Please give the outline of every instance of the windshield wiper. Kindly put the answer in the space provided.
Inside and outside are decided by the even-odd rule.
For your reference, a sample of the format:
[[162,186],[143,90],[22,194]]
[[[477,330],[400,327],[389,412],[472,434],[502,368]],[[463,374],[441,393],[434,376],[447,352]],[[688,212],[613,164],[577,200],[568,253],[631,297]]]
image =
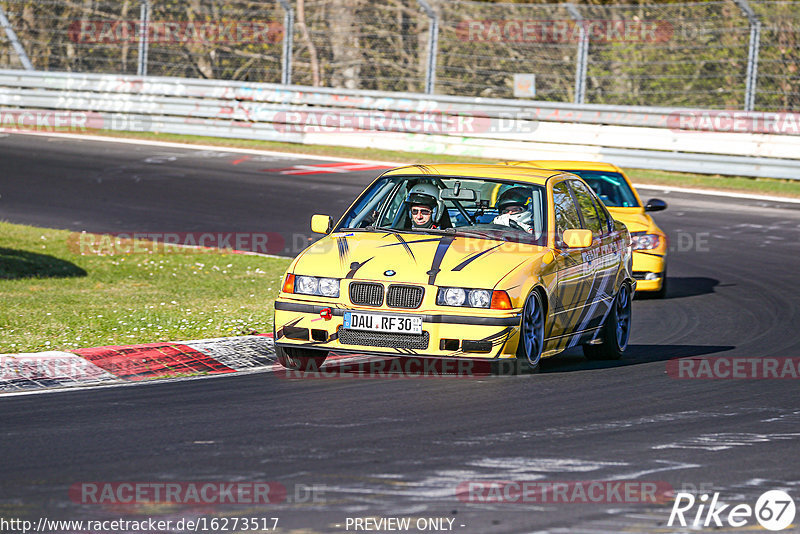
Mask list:
[[364,228],[364,230],[368,231],[377,232],[385,232],[395,234],[405,233],[405,230],[400,230],[392,228],[376,227],[371,225]]
[[436,228],[414,228],[413,231],[429,232],[432,233],[452,235],[456,233],[457,230],[453,228],[442,229]]

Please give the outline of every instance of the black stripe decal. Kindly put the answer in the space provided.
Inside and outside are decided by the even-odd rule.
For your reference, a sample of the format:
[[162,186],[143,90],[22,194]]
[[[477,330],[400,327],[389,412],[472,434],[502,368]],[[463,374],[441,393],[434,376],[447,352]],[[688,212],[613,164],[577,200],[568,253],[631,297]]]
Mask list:
[[400,234],[394,234],[397,239],[404,248],[407,253],[414,261],[416,264],[416,259],[409,245]]
[[[500,331],[490,335],[482,339],[475,341],[486,341],[491,342],[493,351],[496,346],[502,345],[499,353],[502,352],[502,348],[504,347],[511,335],[515,331],[515,327],[507,327]],[[454,355],[467,354],[461,349],[453,353]],[[505,339],[501,338],[505,337]]]
[[426,165],[417,164],[413,166],[417,168],[421,171],[421,172],[428,175],[433,174],[432,169],[430,168]]
[[445,255],[455,238],[454,236],[445,236],[442,237],[436,250],[430,270],[426,273],[429,274],[428,285],[434,285],[437,276],[440,271],[441,264]]
[[482,256],[491,252],[503,244],[499,244],[494,247],[477,253],[469,257],[457,266],[452,269],[452,271],[461,271],[465,267],[475,260]]
[[283,337],[284,329],[286,327],[292,327],[300,322],[300,321],[304,318],[300,317],[291,322],[286,324],[279,329],[275,334],[275,338],[273,339],[278,339],[282,337]]
[[349,246],[346,237],[336,238],[338,250],[340,262],[343,266],[347,263],[347,259],[349,255]]
[[438,237],[409,241],[404,240],[400,235],[396,234],[385,234],[388,235],[394,235],[401,241],[398,243],[392,243],[380,246],[379,248],[389,247],[408,244],[411,245],[411,244],[431,242],[438,242],[441,238]]
[[345,278],[348,279],[352,279],[355,275],[357,271],[372,259],[374,259],[374,256],[360,263],[356,262],[351,263],[350,267],[350,271],[348,273]]

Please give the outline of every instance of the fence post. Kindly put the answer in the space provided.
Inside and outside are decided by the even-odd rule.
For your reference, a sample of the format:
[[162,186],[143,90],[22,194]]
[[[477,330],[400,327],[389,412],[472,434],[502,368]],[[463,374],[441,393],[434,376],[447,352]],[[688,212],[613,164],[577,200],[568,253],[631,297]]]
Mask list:
[[438,36],[439,20],[437,14],[426,0],[417,0],[429,19],[429,35],[426,67],[425,94],[433,94],[434,92],[436,77],[436,68],[438,48]]
[[147,76],[147,71],[149,44],[149,25],[150,9],[149,0],[142,0],[141,4],[140,19],[140,27],[138,55],[138,67],[137,74],[140,76]]
[[2,6],[0,6],[0,25],[2,25],[9,40],[13,48],[17,54],[25,70],[34,70],[34,68],[28,57],[24,48],[19,41],[13,28],[6,16]]
[[281,83],[284,85],[291,85],[292,75],[292,60],[293,44],[294,22],[294,11],[288,0],[278,0],[284,10],[284,30],[282,56],[282,68]]
[[579,37],[578,52],[576,60],[576,70],[574,96],[574,104],[583,104],[585,101],[585,89],[587,72],[588,52],[589,41],[583,17],[572,3],[567,3],[565,5],[573,19],[579,27]]
[[761,23],[749,4],[748,0],[734,0],[749,20],[750,28],[750,36],[746,80],[745,103],[744,107],[745,111],[753,111],[754,107],[757,88],[758,64],[760,44]]

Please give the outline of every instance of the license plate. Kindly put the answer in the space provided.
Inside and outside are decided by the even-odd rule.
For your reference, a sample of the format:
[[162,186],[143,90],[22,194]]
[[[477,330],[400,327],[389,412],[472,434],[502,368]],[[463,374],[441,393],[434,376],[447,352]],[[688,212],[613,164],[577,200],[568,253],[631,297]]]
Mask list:
[[414,316],[402,316],[382,315],[354,312],[344,312],[343,328],[368,331],[397,333],[418,334],[422,334],[422,318]]

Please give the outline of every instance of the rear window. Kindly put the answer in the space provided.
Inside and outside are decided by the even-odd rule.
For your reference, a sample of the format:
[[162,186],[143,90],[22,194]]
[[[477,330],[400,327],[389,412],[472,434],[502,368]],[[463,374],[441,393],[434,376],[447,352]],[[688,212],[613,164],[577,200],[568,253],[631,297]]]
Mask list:
[[641,207],[635,195],[625,179],[620,173],[616,172],[577,170],[567,170],[567,172],[580,176],[594,191],[603,203],[609,207]]

